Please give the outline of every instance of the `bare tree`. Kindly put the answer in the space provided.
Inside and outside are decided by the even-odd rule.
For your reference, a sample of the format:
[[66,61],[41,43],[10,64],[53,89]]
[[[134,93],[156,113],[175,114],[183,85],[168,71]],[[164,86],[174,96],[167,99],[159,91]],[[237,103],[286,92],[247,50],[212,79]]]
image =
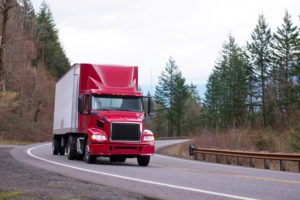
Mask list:
[[17,6],[19,4],[14,0],[1,0],[0,3],[0,9],[1,25],[1,29],[0,48],[0,83],[2,86],[2,91],[6,91],[5,83],[4,70],[4,57],[5,45],[7,41],[7,32],[6,32],[8,20],[9,20],[9,14],[10,10]]

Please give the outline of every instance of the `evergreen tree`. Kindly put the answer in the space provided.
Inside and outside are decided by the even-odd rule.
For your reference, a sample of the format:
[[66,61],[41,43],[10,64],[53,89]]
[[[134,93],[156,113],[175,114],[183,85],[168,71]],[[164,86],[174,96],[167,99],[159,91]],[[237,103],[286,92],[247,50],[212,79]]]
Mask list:
[[37,29],[39,49],[39,57],[48,68],[51,73],[58,78],[62,76],[68,69],[70,65],[69,60],[68,60],[60,43],[57,29],[56,29],[52,14],[48,6],[44,1],[41,6],[40,12],[38,13],[37,22]]
[[187,84],[188,93],[187,100],[186,98],[185,105],[185,109],[186,109],[185,113],[185,117],[184,121],[186,122],[185,125],[184,129],[187,133],[192,134],[194,134],[198,132],[198,130],[202,124],[201,123],[201,117],[202,113],[201,104],[201,99],[197,90],[197,89],[196,85],[192,84],[188,85]]
[[299,74],[300,70],[297,64],[297,58],[299,54],[298,50],[300,42],[299,35],[299,31],[297,27],[292,24],[291,17],[286,10],[283,20],[283,23],[281,27],[277,29],[276,33],[274,35],[274,42],[273,46],[274,52],[274,60],[273,73],[275,77],[276,83],[275,87],[276,87],[277,96],[279,103],[282,114],[283,113],[291,110],[290,106],[296,102],[298,98],[300,92],[299,90],[295,92],[295,85],[297,84],[299,85],[300,78]]
[[176,77],[180,73],[178,67],[175,63],[175,59],[169,58],[169,60],[167,64],[166,63],[165,71],[163,71],[159,78],[159,81],[155,91],[155,100],[157,104],[161,104],[161,109],[156,111],[161,113],[167,110],[165,118],[166,117],[168,121],[168,135],[173,137],[174,133],[174,117],[172,114],[172,112],[174,104],[174,92],[176,85],[175,81]]
[[258,104],[262,112],[262,125],[265,126],[267,119],[266,90],[269,79],[269,74],[271,63],[271,54],[272,56],[271,47],[271,40],[272,38],[270,29],[263,15],[260,15],[259,18],[258,23],[255,28],[251,36],[252,40],[251,43],[247,43],[247,47],[250,54],[251,60],[251,64],[252,64],[255,75],[256,84],[256,88],[251,88],[255,90],[254,95],[258,100]]
[[190,97],[198,103],[200,104],[201,103],[201,99],[197,90],[197,86],[192,83],[189,85],[188,86],[188,92],[190,95]]
[[206,111],[204,116],[207,121],[207,125],[210,127],[215,127],[218,131],[219,127],[220,113],[219,111],[221,106],[220,105],[222,100],[221,95],[220,96],[222,90],[221,85],[220,76],[220,72],[215,68],[212,73],[209,77],[206,87],[204,106],[204,107]]
[[187,99],[189,95],[189,90],[188,86],[185,82],[185,80],[182,76],[180,72],[175,78],[175,86],[173,96],[174,94],[173,104],[170,111],[171,114],[174,119],[174,120],[176,127],[175,126],[176,134],[177,136],[181,136],[186,124],[185,123],[185,116],[187,107],[186,102]]
[[231,36],[229,36],[229,41],[224,44],[222,53],[221,57],[208,81],[206,95],[205,106],[208,111],[208,117],[212,118],[215,128],[227,128],[231,126],[235,127],[243,125],[245,123],[247,114],[247,99],[249,92],[249,68],[248,64],[247,59],[244,52],[239,48],[235,42],[235,39]]
[[156,111],[161,118],[157,120],[167,120],[167,126],[168,136],[172,136],[181,135],[184,128],[184,120],[186,108],[185,103],[189,93],[188,87],[185,81],[174,60],[171,57],[166,65],[165,70],[160,74],[158,85],[156,86],[155,97],[156,107]]
[[36,15],[35,17],[35,12],[33,6],[31,2],[31,0],[20,0],[19,3],[21,8],[22,14],[23,12],[24,27],[28,35],[31,34],[32,30],[34,29],[35,21]]

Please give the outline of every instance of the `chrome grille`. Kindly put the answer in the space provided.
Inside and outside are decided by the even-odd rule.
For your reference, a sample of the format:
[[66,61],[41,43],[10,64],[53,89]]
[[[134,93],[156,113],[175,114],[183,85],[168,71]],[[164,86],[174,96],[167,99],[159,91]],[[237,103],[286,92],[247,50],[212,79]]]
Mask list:
[[112,123],[111,130],[111,140],[114,141],[140,141],[141,137],[141,135],[140,124],[134,123]]

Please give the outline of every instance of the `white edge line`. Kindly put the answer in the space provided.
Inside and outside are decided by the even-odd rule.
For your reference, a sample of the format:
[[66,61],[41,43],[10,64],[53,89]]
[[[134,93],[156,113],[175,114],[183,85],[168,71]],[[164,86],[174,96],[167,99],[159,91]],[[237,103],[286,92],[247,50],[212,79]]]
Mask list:
[[138,182],[144,183],[161,186],[177,189],[189,191],[201,193],[218,196],[231,198],[235,199],[246,200],[258,200],[256,199],[239,196],[222,193],[215,192],[204,190],[175,185],[146,180],[135,178],[124,176],[117,175],[104,172],[96,171],[73,166],[45,159],[37,156],[32,153],[31,151],[40,147],[43,146],[50,145],[48,144],[43,144],[35,147],[33,147],[27,150],[27,154],[30,156],[35,158],[52,164],[59,165],[65,167],[82,171],[97,174],[123,179]]

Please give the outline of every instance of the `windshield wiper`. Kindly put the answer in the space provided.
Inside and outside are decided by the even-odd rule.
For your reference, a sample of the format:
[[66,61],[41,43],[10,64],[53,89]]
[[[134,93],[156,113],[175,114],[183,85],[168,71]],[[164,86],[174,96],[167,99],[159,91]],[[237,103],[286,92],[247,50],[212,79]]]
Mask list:
[[136,110],[128,109],[118,109],[121,111],[125,111],[138,112]]
[[113,109],[101,108],[103,109],[97,109],[100,111],[108,111]]

